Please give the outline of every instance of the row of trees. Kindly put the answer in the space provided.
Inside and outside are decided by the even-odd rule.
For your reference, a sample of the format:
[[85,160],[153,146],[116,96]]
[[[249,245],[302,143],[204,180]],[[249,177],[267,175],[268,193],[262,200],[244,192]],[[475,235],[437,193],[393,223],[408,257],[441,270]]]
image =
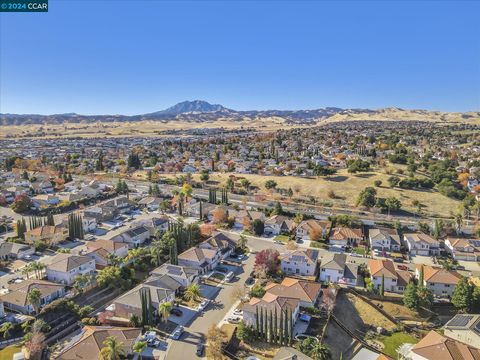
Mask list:
[[72,239],[76,238],[79,239],[84,239],[84,234],[83,223],[82,218],[80,214],[71,213],[68,217],[68,221],[69,237]]

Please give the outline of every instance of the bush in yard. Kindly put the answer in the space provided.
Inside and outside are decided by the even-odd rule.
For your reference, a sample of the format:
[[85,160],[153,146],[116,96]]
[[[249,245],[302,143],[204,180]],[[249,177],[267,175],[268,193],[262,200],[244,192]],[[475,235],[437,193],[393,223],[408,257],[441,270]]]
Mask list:
[[237,335],[238,339],[243,340],[241,341],[248,342],[255,338],[255,333],[254,329],[250,326],[246,325],[244,321],[242,320],[238,326],[237,329]]
[[250,295],[251,297],[262,298],[266,292],[265,289],[258,283],[252,287],[250,291]]
[[253,221],[253,230],[255,234],[255,235],[259,236],[263,234],[264,230],[264,222],[259,219],[257,219]]

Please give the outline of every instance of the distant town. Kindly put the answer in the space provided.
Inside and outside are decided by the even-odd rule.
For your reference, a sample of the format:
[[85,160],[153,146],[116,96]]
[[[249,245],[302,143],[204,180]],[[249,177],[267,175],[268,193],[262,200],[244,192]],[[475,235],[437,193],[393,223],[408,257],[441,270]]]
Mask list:
[[180,359],[202,357],[213,359],[346,359],[365,360],[406,359],[475,359],[480,357],[480,249],[480,126],[475,124],[410,121],[340,121],[319,126],[309,125],[282,130],[226,129],[181,130],[160,136],[100,138],[76,137],[54,138],[45,137],[0,139],[0,349],[34,359]]

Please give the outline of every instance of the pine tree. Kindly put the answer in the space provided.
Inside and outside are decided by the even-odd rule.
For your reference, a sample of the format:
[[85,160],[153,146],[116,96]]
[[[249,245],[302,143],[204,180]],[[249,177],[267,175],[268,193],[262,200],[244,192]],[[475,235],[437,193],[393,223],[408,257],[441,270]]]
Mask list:
[[272,310],[270,310],[269,315],[269,334],[268,339],[269,343],[273,343],[274,339],[273,328],[273,319]]
[[203,203],[200,199],[199,208],[199,219],[202,220],[203,218],[203,207],[202,203]]
[[283,341],[284,337],[283,335],[284,331],[284,327],[283,320],[284,322],[283,310],[280,310],[280,317],[278,333],[278,341],[279,345],[283,345]]
[[277,315],[277,309],[275,306],[274,317],[273,334],[273,343],[277,343],[278,328]]
[[263,308],[261,308],[260,315],[260,327],[259,332],[260,338],[264,339],[264,317]]
[[380,294],[383,298],[384,295],[385,285],[385,278],[383,273],[382,275],[380,289]]
[[424,270],[423,265],[421,265],[419,273],[419,286],[424,286]]
[[256,326],[255,328],[257,336],[259,336],[259,318],[258,307],[256,307]]

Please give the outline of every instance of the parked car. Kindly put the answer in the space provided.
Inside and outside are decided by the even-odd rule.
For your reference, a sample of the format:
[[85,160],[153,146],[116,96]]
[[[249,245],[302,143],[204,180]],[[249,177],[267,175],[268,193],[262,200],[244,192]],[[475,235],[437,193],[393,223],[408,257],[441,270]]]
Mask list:
[[237,324],[241,322],[242,318],[240,316],[232,315],[231,317],[230,315],[227,319],[228,322],[233,324]]
[[176,340],[180,338],[184,331],[184,327],[180,325],[179,325],[172,334],[172,339]]
[[197,310],[199,311],[203,311],[208,305],[210,302],[210,300],[208,299],[204,299],[198,306]]
[[218,266],[214,269],[217,271],[223,273],[228,273],[229,270],[225,267],[221,266]]
[[173,308],[170,310],[170,314],[177,316],[182,316],[183,312],[178,308]]
[[407,271],[409,270],[408,266],[404,265],[398,265],[398,267],[397,265],[398,269],[402,270]]
[[243,310],[239,309],[235,309],[233,312],[233,315],[239,316],[243,316]]
[[205,348],[204,344],[200,343],[198,345],[197,343],[196,350],[196,355],[200,357],[201,355],[202,357],[204,350],[204,346]]
[[456,270],[465,270],[465,266],[457,265],[456,268]]
[[229,272],[225,277],[225,281],[229,282],[233,279],[235,274],[233,272]]
[[248,277],[245,282],[245,285],[250,286],[254,284],[255,283],[255,279],[252,277]]
[[399,263],[404,263],[404,262],[403,258],[394,258],[394,260],[392,261]]

